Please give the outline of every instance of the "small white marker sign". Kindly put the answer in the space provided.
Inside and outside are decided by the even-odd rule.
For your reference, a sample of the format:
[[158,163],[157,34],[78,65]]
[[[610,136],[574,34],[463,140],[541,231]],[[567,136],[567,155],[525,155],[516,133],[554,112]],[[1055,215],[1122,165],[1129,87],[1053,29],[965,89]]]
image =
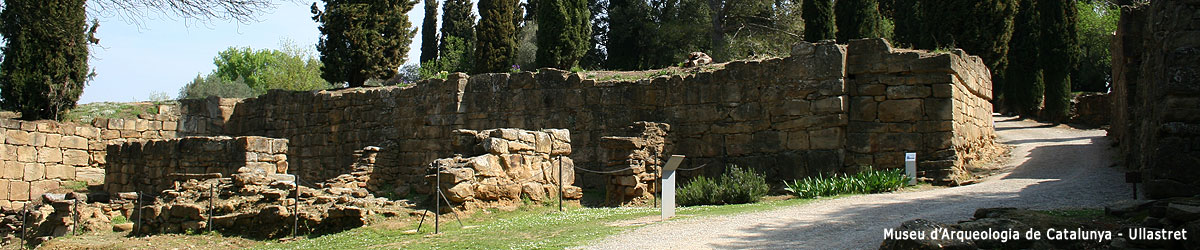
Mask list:
[[672,155],[663,168],[661,180],[662,184],[662,203],[661,208],[662,212],[661,219],[666,220],[675,215],[675,181],[676,171],[682,161],[685,157],[684,155]]
[[905,156],[906,175],[910,178],[909,185],[916,185],[916,171],[917,173],[916,164],[916,153],[906,153]]

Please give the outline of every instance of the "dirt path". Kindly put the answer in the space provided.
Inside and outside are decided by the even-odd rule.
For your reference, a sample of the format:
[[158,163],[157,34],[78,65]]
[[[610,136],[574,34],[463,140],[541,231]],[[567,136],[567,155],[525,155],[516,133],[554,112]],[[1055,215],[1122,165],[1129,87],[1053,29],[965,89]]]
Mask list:
[[585,248],[610,249],[782,248],[827,249],[876,249],[883,239],[883,229],[897,226],[904,221],[921,218],[950,223],[968,219],[977,208],[994,207],[1014,207],[1040,209],[1095,207],[1131,196],[1129,187],[1123,183],[1121,171],[1111,165],[1109,141],[1102,130],[1081,130],[1017,120],[1006,117],[997,117],[997,128],[1001,141],[1014,147],[1008,164],[1015,167],[1011,173],[993,176],[980,184],[919,192],[867,195],[818,202],[771,211],[725,216],[684,219],[646,226],[626,233],[601,240]]

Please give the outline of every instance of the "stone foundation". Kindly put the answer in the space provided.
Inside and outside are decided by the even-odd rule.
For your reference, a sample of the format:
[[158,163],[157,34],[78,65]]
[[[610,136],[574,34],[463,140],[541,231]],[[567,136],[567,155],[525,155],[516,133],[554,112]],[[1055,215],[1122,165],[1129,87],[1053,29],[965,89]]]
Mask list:
[[193,179],[202,179],[226,177],[238,173],[257,173],[263,175],[286,174],[289,168],[286,154],[288,150],[288,140],[249,136],[245,137],[187,137],[179,139],[138,141],[109,145],[107,159],[104,189],[111,193],[140,191],[144,193],[155,194],[163,190],[175,187],[178,182]]

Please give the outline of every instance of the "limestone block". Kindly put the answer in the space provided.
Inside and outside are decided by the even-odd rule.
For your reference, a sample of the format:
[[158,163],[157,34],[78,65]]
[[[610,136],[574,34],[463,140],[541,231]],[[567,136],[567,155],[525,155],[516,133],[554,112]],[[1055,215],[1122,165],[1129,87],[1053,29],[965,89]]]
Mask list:
[[932,84],[932,96],[936,98],[949,98],[953,96],[954,88],[954,84]]
[[491,137],[501,138],[507,140],[518,140],[520,132],[515,129],[510,129],[504,128],[506,129],[500,129],[492,130],[490,134]]
[[55,134],[46,134],[44,138],[46,142],[43,144],[47,147],[52,147],[56,148],[61,147],[62,137],[61,135]]
[[920,98],[924,98],[930,96],[931,92],[930,88],[926,86],[912,85],[897,85],[895,86],[888,86],[886,91],[886,95],[889,100],[909,99]]
[[125,119],[108,119],[107,122],[107,129],[112,130],[119,130],[124,128]]
[[142,132],[148,130],[150,126],[149,121],[142,119],[137,119],[134,124],[135,126],[133,130],[140,132]]
[[29,192],[30,198],[34,198],[39,197],[48,192],[58,189],[60,186],[59,181],[53,180],[41,180],[39,181],[33,181],[30,185],[30,190]]
[[882,84],[860,84],[857,89],[859,96],[884,96],[888,93],[886,91],[888,86]]
[[84,150],[88,149],[88,142],[86,138],[78,136],[66,136],[62,138],[62,147],[72,149],[84,149]]
[[551,153],[552,147],[554,142],[548,133],[536,133],[535,144],[535,152],[542,154],[547,154]]
[[15,201],[26,201],[30,200],[30,183],[23,181],[10,181],[8,189],[9,199]]
[[18,180],[22,180],[24,175],[24,164],[19,163],[14,161],[4,161],[0,163],[0,173],[2,173],[2,177],[6,179]]
[[9,182],[8,180],[0,179],[0,200],[8,200],[9,198]]
[[37,155],[37,162],[42,163],[61,163],[63,155],[62,150],[58,148],[53,148],[46,147],[36,150],[38,151]]
[[473,182],[462,182],[455,185],[446,191],[446,195],[449,200],[456,203],[460,203],[470,199],[475,195],[476,184]]
[[817,100],[812,102],[812,108],[814,113],[819,114],[827,114],[844,112],[846,110],[845,101],[842,96],[834,96],[836,97],[831,97]]
[[34,147],[30,146],[18,146],[17,149],[17,160],[21,162],[36,162],[38,157],[38,152]]
[[75,180],[80,181],[84,181],[91,185],[96,185],[104,183],[105,177],[105,169],[100,168],[86,167],[79,167],[75,169]]
[[109,129],[107,130],[102,130],[100,134],[100,138],[105,140],[109,140],[121,138],[121,133],[119,130]]
[[938,120],[952,120],[954,115],[953,103],[952,99],[933,98],[929,98],[924,101],[925,114],[931,119]]
[[6,139],[5,139],[7,144],[16,145],[32,145],[33,139],[29,132],[18,130],[8,130],[5,135]]
[[507,154],[503,155],[499,155],[505,172],[511,179],[522,181],[530,180],[532,177],[529,164],[526,162],[526,158],[522,155],[516,154]]
[[852,97],[850,104],[849,119],[853,121],[873,121],[876,119],[878,111],[878,102],[874,101],[873,97]]
[[469,160],[469,166],[473,168],[478,175],[486,177],[498,177],[507,178],[507,176],[499,162],[499,158],[495,155],[490,154],[482,155],[481,156],[473,157]]
[[809,132],[810,148],[813,149],[838,149],[843,148],[844,142],[844,133],[842,128],[829,128]]
[[18,146],[4,144],[0,144],[0,160],[8,161],[17,159],[17,154]]
[[513,153],[520,152],[533,151],[536,149],[531,145],[529,145],[529,144],[522,141],[509,141],[508,144],[508,151]]
[[508,141],[500,138],[488,138],[481,143],[481,145],[484,149],[486,151],[493,154],[508,154],[509,152]]
[[44,168],[46,169],[45,174],[47,179],[72,180],[74,180],[76,175],[74,167],[66,165],[55,164],[53,165],[48,165]]
[[166,121],[162,122],[162,129],[166,131],[174,131],[178,130],[177,125],[178,127],[178,123],[174,121]]
[[522,194],[528,197],[534,201],[542,201],[546,200],[547,196],[544,189],[543,189],[542,185],[535,182],[526,182],[522,187]]
[[922,104],[922,100],[918,99],[906,99],[904,100],[887,100],[880,103],[878,110],[878,119],[883,122],[902,122],[917,121],[921,119],[923,115]]
[[806,150],[810,148],[809,136],[807,131],[794,131],[787,133],[787,149],[794,150]]

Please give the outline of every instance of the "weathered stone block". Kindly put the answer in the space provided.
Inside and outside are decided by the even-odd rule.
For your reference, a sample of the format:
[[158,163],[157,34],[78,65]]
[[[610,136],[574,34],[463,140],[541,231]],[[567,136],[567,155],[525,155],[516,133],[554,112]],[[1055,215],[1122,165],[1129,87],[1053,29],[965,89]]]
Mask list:
[[844,144],[844,132],[842,128],[829,128],[809,132],[810,148],[813,149],[841,149]]
[[37,162],[37,155],[38,155],[37,151],[34,147],[30,146],[18,146],[17,149],[17,160],[21,162]]
[[908,99],[904,100],[888,100],[879,104],[878,113],[878,119],[883,122],[905,122],[922,120],[921,119],[923,115],[922,100],[918,99]]
[[62,138],[62,147],[73,149],[81,149],[85,150],[88,149],[88,144],[87,140],[83,137],[75,136],[67,136]]
[[59,188],[59,181],[53,180],[42,180],[38,181],[33,181],[30,185],[30,198],[34,198],[39,197],[43,194]]
[[9,199],[15,201],[26,201],[30,200],[30,183],[22,181],[10,181],[8,189]]
[[485,140],[480,144],[484,149],[484,150],[493,154],[508,154],[509,152],[508,141],[500,138],[493,137]]
[[925,114],[931,119],[936,120],[952,120],[954,115],[953,100],[949,99],[929,98],[924,101]]
[[878,102],[874,101],[873,97],[851,97],[849,119],[852,121],[873,121],[876,119],[878,111]]
[[73,166],[55,164],[53,165],[47,165],[45,174],[47,179],[73,180],[75,179],[75,170]]
[[924,98],[930,96],[931,92],[930,88],[925,86],[903,85],[899,85],[895,86],[887,86],[887,95],[886,95],[889,100],[907,99],[920,98]]
[[787,133],[787,149],[794,150],[806,150],[810,148],[809,136],[807,131],[794,131]]
[[58,148],[54,148],[44,147],[46,148],[41,148],[36,151],[38,151],[37,162],[42,163],[61,163],[63,155],[62,150]]
[[845,100],[842,96],[836,96],[817,100],[812,102],[812,108],[814,113],[819,114],[827,114],[840,113],[846,111]]
[[936,98],[949,98],[953,97],[954,88],[954,84],[932,84],[932,96]]
[[2,174],[2,177],[6,179],[18,180],[22,180],[24,173],[24,164],[19,163],[14,161],[4,161],[0,163],[0,174]]
[[858,95],[863,96],[885,96],[886,94],[887,86],[882,84],[862,84],[858,86],[857,92],[858,90]]
[[6,133],[6,143],[13,145],[32,145],[33,139],[29,132],[18,130],[7,130]]
[[0,200],[8,200],[9,198],[9,182],[8,180],[0,179]]

